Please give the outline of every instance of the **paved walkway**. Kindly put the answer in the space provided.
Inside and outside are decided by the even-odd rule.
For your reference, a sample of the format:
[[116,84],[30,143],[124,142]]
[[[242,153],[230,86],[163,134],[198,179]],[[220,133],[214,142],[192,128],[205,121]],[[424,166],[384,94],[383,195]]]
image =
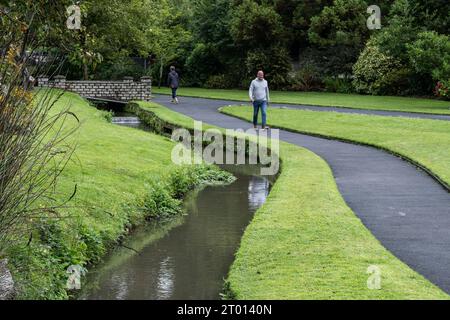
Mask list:
[[[385,152],[372,148],[284,131],[280,131],[280,139],[306,148],[321,156],[330,165],[340,191],[346,202],[383,245],[399,258],[448,293],[450,292],[450,193],[428,175],[410,164]],[[156,96],[154,101],[195,119],[225,128],[248,128],[252,126],[247,122],[219,113],[217,108],[235,103],[237,102],[194,98],[182,98],[179,105],[170,104],[168,96]]]
[[[308,110],[322,112],[334,112],[350,114],[355,114],[376,115],[383,116],[400,117],[415,118],[424,119],[441,120],[450,121],[450,115],[428,114],[397,111],[370,110],[364,109],[359,109],[339,107],[327,107],[308,105],[283,104],[277,103],[273,103],[269,105],[272,108],[297,109],[298,110]],[[239,105],[244,104],[249,105],[249,103],[241,101],[225,101],[229,105]],[[206,100],[211,100],[213,101],[217,99],[203,98]],[[156,95],[156,97],[162,97],[165,95]],[[220,101],[224,102],[224,100]],[[450,104],[449,107],[450,110]]]

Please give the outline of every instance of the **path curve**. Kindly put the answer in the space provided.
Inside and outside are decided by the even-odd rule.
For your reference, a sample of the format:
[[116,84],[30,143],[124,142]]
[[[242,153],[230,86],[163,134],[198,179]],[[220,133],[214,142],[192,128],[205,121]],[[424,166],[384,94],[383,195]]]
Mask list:
[[[397,257],[448,293],[450,292],[450,193],[427,174],[409,163],[386,152],[374,148],[321,138],[280,130],[280,139],[308,149],[320,156],[330,165],[340,192],[348,205],[381,243]],[[153,101],[166,106],[175,111],[210,124],[231,129],[251,127],[248,122],[220,113],[217,108],[236,103],[232,101],[216,100],[197,98],[182,98],[180,105],[172,105],[166,96],[157,95]]]
[[[278,108],[300,110],[305,110],[321,112],[335,112],[347,114],[352,114],[373,115],[395,117],[402,117],[420,119],[442,120],[446,121],[450,121],[450,114],[446,115],[442,114],[431,114],[410,112],[381,110],[359,109],[342,107],[324,106],[305,105],[299,104],[293,104],[271,103],[270,106],[272,108]],[[250,104],[243,101],[234,100],[226,101],[227,105],[235,105]],[[211,98],[198,98],[200,99],[214,101],[218,100],[224,102],[224,100],[217,99]],[[159,98],[168,95],[162,94],[157,94],[156,97]],[[196,98],[198,97],[189,97],[192,98]]]

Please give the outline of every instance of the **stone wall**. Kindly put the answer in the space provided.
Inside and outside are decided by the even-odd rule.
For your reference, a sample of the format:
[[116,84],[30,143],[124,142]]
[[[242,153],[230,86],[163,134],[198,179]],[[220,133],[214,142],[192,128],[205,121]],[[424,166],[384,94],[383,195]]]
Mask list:
[[10,300],[14,298],[15,294],[14,282],[11,274],[7,266],[8,262],[7,259],[2,259],[4,260],[0,260],[0,301],[3,300]]
[[69,81],[63,76],[56,76],[53,81],[46,77],[38,77],[38,87],[52,87],[78,93],[82,96],[88,98],[105,99],[122,101],[127,102],[131,100],[142,100],[149,101],[151,97],[151,79],[148,77],[142,77],[139,82],[135,82],[132,78],[128,77],[125,78],[121,81]]

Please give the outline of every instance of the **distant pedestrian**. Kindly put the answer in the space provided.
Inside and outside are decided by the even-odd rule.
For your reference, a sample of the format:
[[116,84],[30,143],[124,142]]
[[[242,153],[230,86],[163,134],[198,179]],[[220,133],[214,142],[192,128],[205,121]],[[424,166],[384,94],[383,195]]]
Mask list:
[[267,110],[270,99],[268,82],[264,78],[264,71],[258,71],[257,78],[252,81],[249,90],[249,96],[254,109],[253,118],[253,125],[256,130],[258,125],[258,119],[259,111],[261,108],[262,118],[262,130],[266,130],[268,127],[266,126],[267,120]]
[[168,84],[172,91],[172,103],[174,103],[178,104],[179,102],[177,95],[177,90],[179,87],[179,76],[174,66],[170,66],[170,71],[168,75]]

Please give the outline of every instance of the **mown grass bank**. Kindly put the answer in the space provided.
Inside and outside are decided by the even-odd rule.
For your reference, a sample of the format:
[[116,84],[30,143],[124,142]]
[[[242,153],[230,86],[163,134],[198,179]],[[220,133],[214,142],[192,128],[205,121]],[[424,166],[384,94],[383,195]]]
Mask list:
[[[364,115],[351,115],[332,112],[328,113],[309,111],[285,109],[270,109],[268,120],[271,126],[301,133],[319,135],[351,141],[381,148],[402,156],[418,164],[426,169],[450,189],[450,121],[405,118]],[[232,107],[223,107],[222,112],[248,121],[252,119],[252,109],[232,105]]]
[[[340,107],[357,109],[378,110],[396,111],[437,114],[450,114],[450,102],[430,99],[402,97],[388,96],[376,96],[352,94],[331,93],[323,92],[300,92],[278,91],[271,91],[271,102],[276,103],[310,105],[329,107]],[[227,90],[215,89],[193,88],[179,88],[179,95],[183,96],[229,100],[249,102],[248,91],[244,90]],[[157,89],[156,87],[151,90],[157,94],[170,94],[170,90],[166,88]]]
[[[320,157],[305,149],[282,142],[280,152],[282,163],[282,171],[265,204],[257,211],[253,220],[246,230],[227,280],[227,293],[229,298],[244,299],[448,299],[447,295],[392,255],[373,236],[345,203],[338,190],[329,167]],[[160,118],[169,126],[193,129],[193,120],[154,103],[138,102],[134,104],[141,116],[151,119]],[[382,274],[382,288],[378,290],[370,290],[367,286],[368,275],[367,270],[372,264],[380,267]]]
[[231,175],[210,166],[176,167],[171,160],[171,153],[174,143],[165,137],[155,134],[111,124],[106,119],[107,113],[99,111],[78,95],[66,92],[54,107],[53,113],[69,105],[81,122],[81,126],[70,141],[78,145],[74,156],[61,175],[54,196],[60,203],[72,195],[75,185],[78,189],[75,198],[58,211],[61,218],[43,217],[30,222],[33,229],[32,241],[27,246],[28,237],[9,250],[8,255],[18,290],[18,299],[67,299],[70,293],[66,291],[67,268],[72,265],[88,266],[99,261],[108,249],[121,243],[123,239],[135,226],[144,223],[147,219],[159,220],[172,217],[181,213],[181,199],[186,192],[196,186],[214,182],[231,182]]

